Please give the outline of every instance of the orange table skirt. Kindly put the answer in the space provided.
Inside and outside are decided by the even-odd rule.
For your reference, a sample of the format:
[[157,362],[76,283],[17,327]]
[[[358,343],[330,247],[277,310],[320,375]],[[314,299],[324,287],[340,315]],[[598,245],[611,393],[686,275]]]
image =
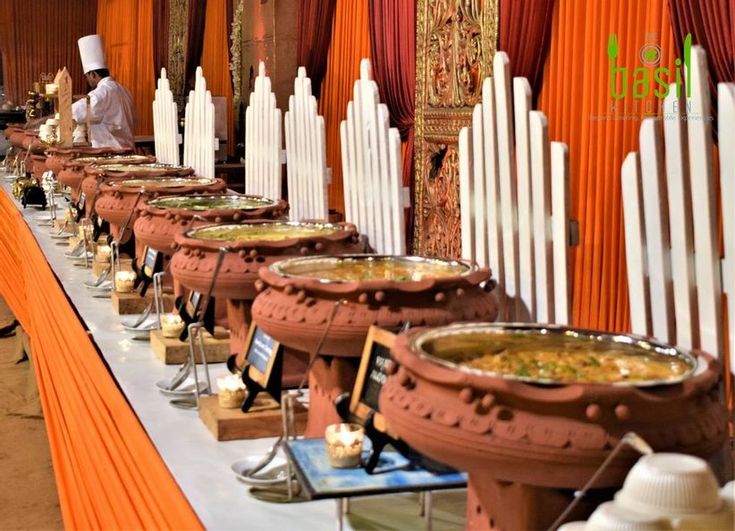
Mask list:
[[66,527],[72,529],[201,529],[202,525],[115,382],[96,347],[54,274],[33,235],[12,199],[5,191],[0,191],[0,292],[31,340],[32,358],[45,419],[63,519]]

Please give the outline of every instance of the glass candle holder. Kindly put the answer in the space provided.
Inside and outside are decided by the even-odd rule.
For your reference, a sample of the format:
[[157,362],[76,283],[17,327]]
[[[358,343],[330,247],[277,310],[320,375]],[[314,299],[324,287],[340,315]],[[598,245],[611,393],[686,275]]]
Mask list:
[[184,328],[185,324],[178,314],[170,313],[161,315],[161,328],[163,336],[169,338],[179,337]]
[[107,263],[110,262],[111,254],[111,249],[109,245],[98,245],[96,248],[96,258],[99,262],[103,262]]
[[136,274],[131,271],[117,271],[115,274],[115,290],[119,293],[131,293],[134,289],[134,285],[136,278]]
[[330,465],[335,468],[355,468],[361,466],[361,456],[364,438],[364,428],[360,425],[348,423],[328,425],[325,431],[325,439],[328,461]]
[[218,393],[218,403],[220,407],[230,409],[240,408],[246,397],[246,388],[240,376],[235,374],[231,374],[217,379]]

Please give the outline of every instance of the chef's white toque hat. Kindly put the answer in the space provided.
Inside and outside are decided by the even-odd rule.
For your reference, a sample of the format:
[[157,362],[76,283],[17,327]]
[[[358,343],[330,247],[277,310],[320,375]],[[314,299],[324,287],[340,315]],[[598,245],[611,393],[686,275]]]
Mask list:
[[99,69],[107,69],[102,41],[99,35],[94,34],[85,36],[79,39],[78,44],[83,70],[85,74],[91,71]]

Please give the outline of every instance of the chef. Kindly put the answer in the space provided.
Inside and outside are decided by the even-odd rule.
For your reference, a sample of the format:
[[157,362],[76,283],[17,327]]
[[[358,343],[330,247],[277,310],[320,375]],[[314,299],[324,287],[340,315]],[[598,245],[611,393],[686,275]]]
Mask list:
[[[84,74],[92,90],[88,94],[90,101],[91,131],[87,132],[93,147],[134,148],[133,123],[134,109],[131,95],[126,88],[111,78],[106,65],[102,41],[99,35],[89,35],[79,39],[78,43]],[[74,103],[72,107],[73,120],[78,124],[85,125],[87,118],[87,103],[85,98]]]

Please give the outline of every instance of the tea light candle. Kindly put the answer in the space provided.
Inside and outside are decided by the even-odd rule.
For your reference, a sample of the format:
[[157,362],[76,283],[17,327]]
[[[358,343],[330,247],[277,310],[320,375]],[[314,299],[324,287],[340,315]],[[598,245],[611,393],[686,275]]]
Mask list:
[[45,91],[47,95],[53,95],[58,93],[58,85],[54,83],[49,83],[45,84]]
[[361,466],[361,456],[364,437],[364,428],[356,424],[341,423],[327,426],[325,433],[325,440],[327,448],[327,455],[330,466],[337,468],[353,468]]
[[161,328],[163,336],[170,338],[178,337],[181,333],[185,325],[179,314],[170,313],[161,315]]
[[217,379],[218,393],[218,402],[220,407],[229,409],[240,408],[246,396],[246,388],[239,375],[231,374]]
[[51,126],[52,128],[58,126],[59,124],[59,120],[54,118],[49,118],[48,120],[47,118],[45,125]]
[[111,249],[109,245],[98,245],[96,249],[96,259],[100,262],[109,262],[111,257]]
[[132,271],[117,271],[115,274],[115,288],[117,292],[122,293],[129,293],[133,291],[134,287],[134,283],[136,279],[136,274]]

